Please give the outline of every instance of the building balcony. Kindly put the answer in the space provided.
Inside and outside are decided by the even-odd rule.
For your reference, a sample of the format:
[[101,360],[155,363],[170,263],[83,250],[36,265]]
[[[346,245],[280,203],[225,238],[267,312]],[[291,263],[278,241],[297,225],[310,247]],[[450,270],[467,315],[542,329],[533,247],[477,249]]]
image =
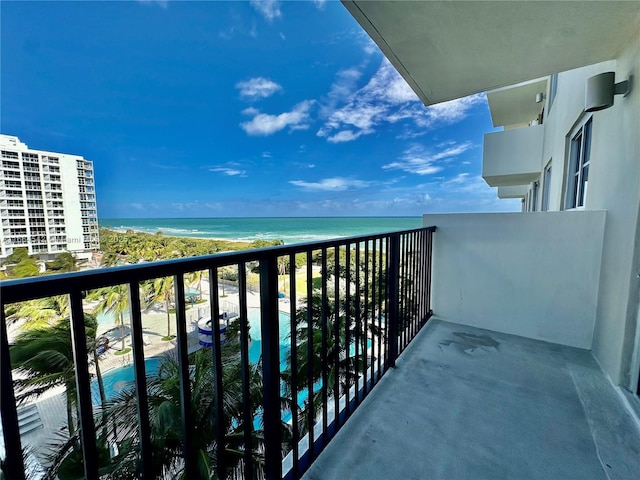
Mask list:
[[521,198],[525,198],[528,192],[528,185],[519,185],[517,186],[505,186],[497,188],[497,192],[498,198],[503,199],[514,198],[518,199]]
[[495,187],[518,186],[525,185],[539,179],[542,169],[543,125],[537,125],[529,127],[518,128],[484,135],[482,176],[489,186]]
[[[124,450],[128,434],[133,439],[135,464],[145,478],[159,478],[151,465],[157,443],[138,441],[161,435],[148,420],[157,413],[147,397],[148,331],[143,320],[141,288],[149,278],[173,277],[177,315],[175,340],[168,348],[178,363],[177,459],[168,475],[184,473],[190,478],[203,478],[196,468],[204,434],[210,467],[207,478],[250,478],[257,468],[265,478],[352,479],[383,478],[632,478],[640,471],[640,434],[618,388],[614,387],[589,351],[594,333],[606,212],[580,211],[530,214],[425,215],[424,225],[438,223],[438,231],[432,228],[114,268],[3,283],[2,306],[40,296],[69,295],[78,389],[77,399],[86,478],[95,479],[105,460],[95,452],[104,447],[100,424],[103,417],[89,386],[94,372],[87,364],[83,293],[99,287],[122,285],[128,301],[135,418],[143,419],[109,440]],[[221,345],[224,311],[231,311],[229,292],[222,299],[217,270],[229,266],[238,268],[237,303],[239,338],[225,347],[237,346],[238,383],[233,392],[223,372],[231,372]],[[204,315],[210,320],[208,343],[199,344],[200,316],[190,315],[185,295],[187,273],[206,271],[210,280],[201,292],[207,299]],[[5,387],[2,417],[6,447],[20,470],[18,437],[28,446],[30,434],[19,435],[17,411]],[[206,353],[214,373],[198,390],[189,386],[195,353]],[[280,262],[299,257],[307,263],[278,277]],[[250,373],[261,376],[260,396],[249,401]],[[259,270],[259,285],[251,289],[247,279],[248,266]],[[3,385],[11,384],[11,367],[2,362]],[[308,282],[304,291],[296,291],[296,278],[301,272]],[[235,413],[224,410],[224,402],[239,398]],[[197,408],[178,408],[182,405],[203,407],[206,417],[192,417]],[[7,354],[6,332],[1,331],[3,355]],[[258,305],[257,316],[252,317],[249,305]],[[257,358],[251,347],[259,337]]]
[[591,354],[587,351],[432,319],[397,361],[397,368],[388,373],[311,467],[304,478],[310,480],[389,478],[583,479],[634,478],[640,471],[640,436],[621,399]]

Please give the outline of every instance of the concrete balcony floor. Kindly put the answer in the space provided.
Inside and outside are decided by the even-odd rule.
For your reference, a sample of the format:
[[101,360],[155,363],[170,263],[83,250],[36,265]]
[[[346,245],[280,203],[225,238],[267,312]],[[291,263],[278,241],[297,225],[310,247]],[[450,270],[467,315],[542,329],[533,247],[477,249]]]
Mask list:
[[621,398],[588,351],[518,337],[441,321],[433,319],[419,334],[397,362],[397,368],[387,373],[305,475],[306,480],[362,479],[640,479],[640,434],[637,423],[624,407]]

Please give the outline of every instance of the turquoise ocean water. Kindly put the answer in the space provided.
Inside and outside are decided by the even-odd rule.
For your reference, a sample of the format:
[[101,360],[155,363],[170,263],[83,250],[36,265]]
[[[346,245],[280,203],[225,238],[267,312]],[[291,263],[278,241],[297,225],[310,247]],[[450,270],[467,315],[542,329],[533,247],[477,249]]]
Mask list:
[[316,241],[340,237],[361,235],[416,228],[422,227],[422,217],[275,217],[273,218],[180,218],[100,219],[100,225],[121,231],[129,229],[151,233],[155,233],[160,230],[166,235],[205,238],[235,239],[252,241],[260,239],[267,240],[280,239],[286,244]]

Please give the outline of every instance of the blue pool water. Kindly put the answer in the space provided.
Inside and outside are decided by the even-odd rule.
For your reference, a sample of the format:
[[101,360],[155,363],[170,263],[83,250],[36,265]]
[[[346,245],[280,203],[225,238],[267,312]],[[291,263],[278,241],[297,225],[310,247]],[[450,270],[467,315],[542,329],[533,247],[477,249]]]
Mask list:
[[[134,368],[132,364],[111,370],[103,374],[103,381],[107,400],[111,400],[115,395],[126,389],[134,387]],[[249,362],[254,363],[259,362],[262,352],[262,348],[259,309],[253,308],[248,310],[250,329],[251,342],[249,350]],[[280,311],[279,316],[280,358],[280,368],[283,372],[287,367],[287,359],[290,349],[290,341],[289,337],[290,327],[290,315]],[[152,357],[145,360],[145,366],[147,375],[157,372],[162,357]],[[91,383],[93,405],[100,405],[99,387],[95,379]],[[298,406],[303,407],[309,392],[303,388],[297,395]],[[291,420],[291,413],[283,410],[283,420],[287,422]],[[261,417],[259,414],[253,422],[256,429],[260,428]],[[322,384],[319,380],[313,387],[314,392],[320,391]],[[356,346],[352,345],[350,354],[354,355]],[[366,348],[371,348],[371,341],[369,340]]]
[[[133,387],[135,374],[133,364],[110,370],[102,375],[106,399],[111,400],[117,394],[125,390]],[[152,374],[158,371],[159,366],[161,359],[160,357],[152,357],[145,360],[146,375]],[[100,405],[100,395],[97,380],[94,379],[91,384],[92,400],[94,405]]]

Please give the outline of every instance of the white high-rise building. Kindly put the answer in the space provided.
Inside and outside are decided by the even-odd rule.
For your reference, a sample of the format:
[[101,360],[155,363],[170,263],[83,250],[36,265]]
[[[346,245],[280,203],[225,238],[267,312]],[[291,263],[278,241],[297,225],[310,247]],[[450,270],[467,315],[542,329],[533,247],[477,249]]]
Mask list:
[[88,252],[99,248],[99,243],[93,163],[77,155],[50,152],[31,149],[17,137],[0,134],[0,220],[2,224],[0,231],[0,258],[5,258],[18,247],[27,247],[29,254],[54,254],[66,251],[77,253]]

